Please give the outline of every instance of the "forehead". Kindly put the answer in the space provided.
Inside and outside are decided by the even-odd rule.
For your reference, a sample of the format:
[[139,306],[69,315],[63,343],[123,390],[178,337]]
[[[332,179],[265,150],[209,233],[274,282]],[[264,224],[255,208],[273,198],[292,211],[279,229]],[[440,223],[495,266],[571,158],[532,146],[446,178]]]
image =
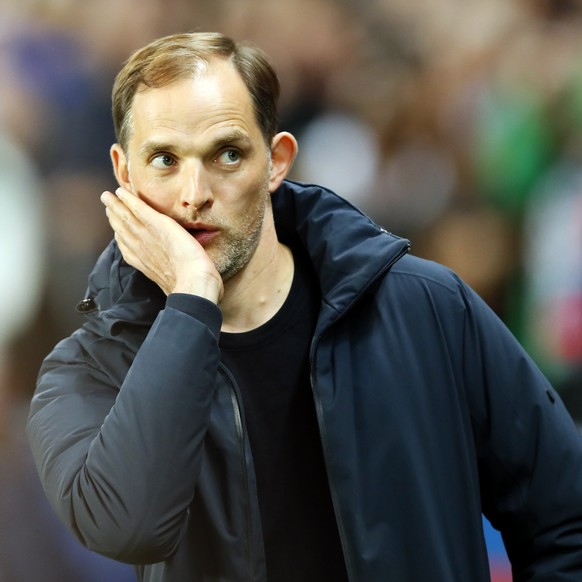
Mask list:
[[154,134],[171,134],[202,138],[222,129],[236,129],[248,134],[252,138],[260,136],[260,131],[249,92],[240,75],[229,61],[217,60],[197,72],[192,76],[177,80],[163,87],[141,89],[136,93],[132,106],[133,137],[140,141]]

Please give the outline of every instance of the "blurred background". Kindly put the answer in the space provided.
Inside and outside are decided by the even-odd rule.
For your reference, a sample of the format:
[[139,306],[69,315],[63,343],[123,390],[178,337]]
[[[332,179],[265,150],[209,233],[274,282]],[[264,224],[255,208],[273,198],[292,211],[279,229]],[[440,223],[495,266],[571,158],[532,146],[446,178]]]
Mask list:
[[[114,139],[110,115],[110,92],[113,78],[131,51],[159,36],[179,31],[217,30],[266,49],[279,73],[282,85],[281,128],[296,134],[301,148],[292,178],[327,185],[364,210],[388,230],[411,239],[413,253],[449,265],[471,284],[507,324],[558,389],[577,422],[582,422],[582,0],[167,0],[0,0],[0,226],[0,272],[4,272],[0,295],[0,582],[109,582],[134,580],[130,570],[84,551],[58,526],[45,502],[30,461],[22,429],[40,361],[59,339],[71,333],[82,321],[73,308],[83,296],[88,272],[111,235],[98,195],[115,187],[107,150]],[[494,582],[511,580],[500,540],[486,523]]]

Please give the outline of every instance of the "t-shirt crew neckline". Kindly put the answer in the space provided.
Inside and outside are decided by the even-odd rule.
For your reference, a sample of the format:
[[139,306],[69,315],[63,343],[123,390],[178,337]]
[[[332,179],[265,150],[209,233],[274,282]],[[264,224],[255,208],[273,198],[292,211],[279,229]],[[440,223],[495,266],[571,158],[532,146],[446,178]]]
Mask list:
[[301,293],[300,284],[301,278],[298,273],[299,269],[295,264],[292,284],[287,297],[281,307],[272,318],[255,329],[243,332],[221,332],[219,342],[221,348],[228,349],[253,349],[269,343],[289,330],[293,325],[295,320],[294,313],[298,313],[303,306],[303,294]]

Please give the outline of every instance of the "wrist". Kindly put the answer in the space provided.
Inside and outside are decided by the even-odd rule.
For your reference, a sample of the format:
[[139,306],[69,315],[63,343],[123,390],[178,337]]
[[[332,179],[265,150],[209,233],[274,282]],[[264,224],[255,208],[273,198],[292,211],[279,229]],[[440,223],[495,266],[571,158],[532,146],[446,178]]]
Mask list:
[[170,293],[180,293],[194,295],[204,298],[216,304],[219,303],[222,293],[222,280],[217,281],[215,277],[210,276],[208,277],[198,277],[194,280],[177,281]]

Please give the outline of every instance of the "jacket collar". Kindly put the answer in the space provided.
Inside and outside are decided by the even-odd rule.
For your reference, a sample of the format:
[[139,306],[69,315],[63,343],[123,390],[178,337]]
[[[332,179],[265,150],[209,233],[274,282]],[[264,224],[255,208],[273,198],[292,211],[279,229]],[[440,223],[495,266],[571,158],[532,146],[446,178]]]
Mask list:
[[326,188],[285,180],[280,188],[272,194],[272,199],[276,225],[280,239],[284,242],[292,237],[298,239],[310,257],[319,280],[324,304],[339,315],[351,306],[363,292],[409,250],[410,242],[387,232],[350,203]]
[[[89,277],[89,285],[83,302],[76,307],[78,311],[85,312],[91,322],[99,326],[104,324],[108,332],[112,335],[116,335],[119,324],[129,324],[135,327],[149,327],[165,304],[165,296],[161,289],[144,275],[129,265],[124,261],[116,242],[112,240],[101,255]],[[78,309],[83,303],[88,304],[92,309]]]

